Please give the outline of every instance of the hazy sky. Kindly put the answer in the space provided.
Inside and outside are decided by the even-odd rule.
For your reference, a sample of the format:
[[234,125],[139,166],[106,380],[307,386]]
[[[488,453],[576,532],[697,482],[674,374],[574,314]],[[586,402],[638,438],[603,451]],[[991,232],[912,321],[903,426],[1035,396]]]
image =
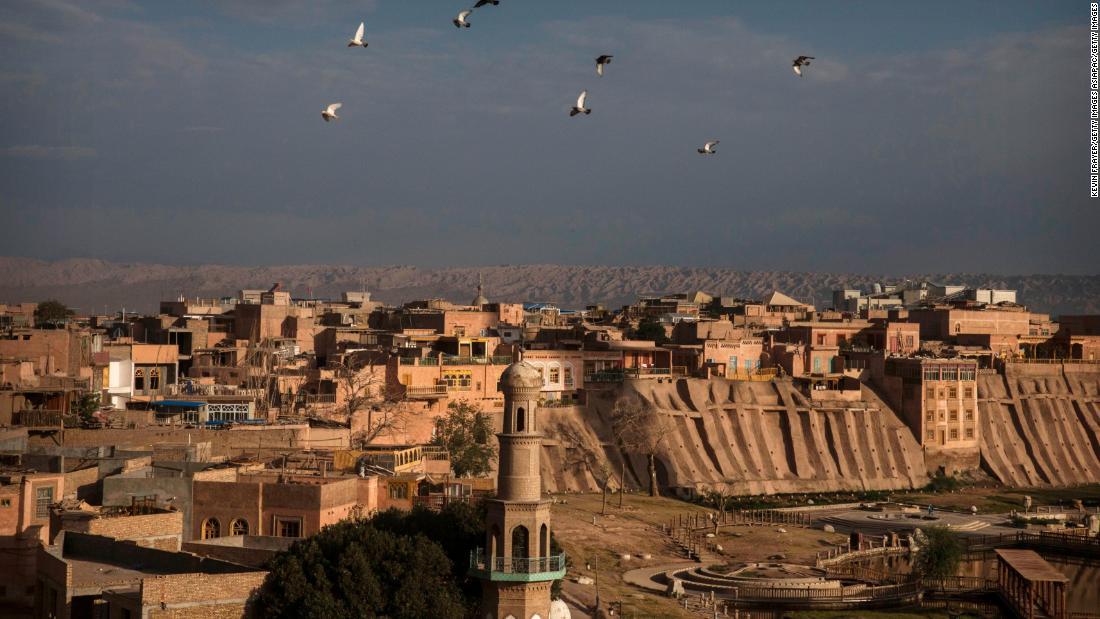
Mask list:
[[[913,2],[552,1],[510,0],[474,12],[469,30],[450,25],[464,1],[398,0],[347,2],[238,1],[9,0],[0,8],[0,254],[52,258],[87,256],[119,261],[255,264],[314,263],[457,265],[540,263],[722,266],[746,269],[876,272],[1100,273],[1100,201],[1088,200],[1088,3],[1063,1]],[[590,117],[566,115],[581,88],[589,90]],[[366,20],[368,49],[344,47],[359,21]],[[791,72],[791,60],[800,53],[817,57],[801,80]],[[339,122],[324,124],[319,111],[334,100],[344,102]],[[595,76],[593,58],[605,52],[616,56],[603,78]],[[706,139],[720,139],[719,155],[703,157],[694,152]]]

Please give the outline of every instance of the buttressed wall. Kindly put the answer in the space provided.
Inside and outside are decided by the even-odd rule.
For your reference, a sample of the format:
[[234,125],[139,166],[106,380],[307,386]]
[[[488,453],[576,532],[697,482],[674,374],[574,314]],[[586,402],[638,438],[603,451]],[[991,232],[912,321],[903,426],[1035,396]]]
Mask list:
[[[911,433],[885,404],[865,387],[860,400],[811,401],[793,388],[791,381],[750,382],[715,379],[679,379],[674,382],[628,381],[620,389],[603,394],[591,393],[587,409],[567,409],[542,417],[546,437],[543,462],[545,483],[550,491],[600,489],[595,477],[611,471],[616,480],[622,460],[612,444],[607,419],[617,396],[634,395],[658,412],[651,430],[665,437],[658,447],[658,477],[662,486],[680,490],[700,490],[717,485],[734,494],[749,494],[907,488],[924,486],[928,481],[923,454]],[[629,454],[626,479],[628,486],[645,487],[648,479],[645,455]],[[599,459],[605,470],[584,461],[584,452]]]
[[983,374],[978,377],[978,404],[982,426],[981,454],[983,467],[1002,482],[1012,486],[1063,485],[1100,482],[1100,366],[1068,364],[1063,365],[1007,364],[1005,374]]

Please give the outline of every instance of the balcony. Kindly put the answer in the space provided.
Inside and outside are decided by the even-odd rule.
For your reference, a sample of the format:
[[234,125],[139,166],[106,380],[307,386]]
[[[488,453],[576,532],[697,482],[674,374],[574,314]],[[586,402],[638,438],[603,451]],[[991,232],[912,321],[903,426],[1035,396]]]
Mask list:
[[501,557],[489,558],[484,555],[484,549],[480,548],[470,553],[470,576],[496,581],[535,582],[557,580],[563,578],[566,572],[566,558],[564,553],[554,556],[534,558],[523,558]]
[[13,426],[21,426],[30,429],[60,429],[63,425],[63,419],[64,415],[62,411],[49,409],[25,409],[13,413],[12,420]]
[[405,398],[410,399],[437,399],[446,397],[448,389],[446,385],[434,385],[432,386],[409,386],[405,388]]
[[443,365],[508,365],[512,363],[512,357],[508,356],[463,357],[455,356],[444,356],[442,359]]

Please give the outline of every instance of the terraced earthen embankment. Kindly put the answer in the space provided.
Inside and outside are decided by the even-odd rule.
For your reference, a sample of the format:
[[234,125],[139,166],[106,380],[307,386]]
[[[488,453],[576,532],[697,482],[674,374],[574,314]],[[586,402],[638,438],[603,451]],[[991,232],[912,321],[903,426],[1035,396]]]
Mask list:
[[983,468],[1002,482],[1011,486],[1068,485],[1100,482],[1100,366],[1076,364],[1007,364],[1005,374],[983,374],[979,376],[978,389],[981,435],[981,455]]
[[[623,456],[614,446],[607,419],[617,396],[635,396],[654,410],[651,431],[661,438],[656,447],[659,484],[683,492],[717,487],[732,494],[750,494],[908,488],[923,486],[928,481],[923,454],[911,433],[882,401],[865,388],[859,400],[810,400],[794,389],[790,381],[750,382],[719,379],[679,379],[673,382],[627,381],[620,389],[606,394],[592,393],[587,408],[542,414],[540,423],[549,439],[543,457],[544,476],[549,490],[598,490],[598,478],[610,474],[617,480]],[[646,455],[633,450],[627,457],[626,484],[645,488],[648,479]]]

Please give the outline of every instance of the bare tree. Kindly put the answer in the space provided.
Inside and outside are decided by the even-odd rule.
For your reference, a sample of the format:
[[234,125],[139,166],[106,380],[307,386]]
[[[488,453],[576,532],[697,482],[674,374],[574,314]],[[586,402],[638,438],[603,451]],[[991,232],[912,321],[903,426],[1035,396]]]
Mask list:
[[588,447],[581,433],[573,428],[563,428],[560,433],[560,437],[564,443],[568,443],[572,446],[567,448],[567,455],[565,463],[571,466],[579,466],[585,469],[597,483],[601,489],[602,497],[601,514],[606,514],[607,495],[610,482],[613,476],[611,469],[606,459],[599,453]]
[[337,385],[337,398],[342,397],[342,404],[339,408],[340,413],[350,425],[355,413],[367,412],[368,416],[366,428],[352,435],[352,445],[362,448],[386,432],[403,431],[411,411],[400,403],[400,391],[387,385],[383,374],[376,372],[376,367],[372,360],[359,364],[345,360],[341,362],[332,362],[327,366],[333,373],[333,378]]
[[720,524],[723,520],[730,500],[734,495],[734,488],[728,483],[721,482],[707,485],[700,483],[696,483],[696,491],[704,496],[705,501],[713,506],[718,512],[717,516],[714,521],[714,532],[717,536]]
[[622,488],[625,484],[625,473],[626,459],[629,453],[640,453],[646,456],[649,480],[649,496],[659,496],[659,490],[656,471],[656,454],[665,440],[663,418],[654,408],[649,406],[637,396],[630,395],[618,398],[613,405],[610,415],[610,427],[622,459],[621,469],[620,506],[622,502]]

